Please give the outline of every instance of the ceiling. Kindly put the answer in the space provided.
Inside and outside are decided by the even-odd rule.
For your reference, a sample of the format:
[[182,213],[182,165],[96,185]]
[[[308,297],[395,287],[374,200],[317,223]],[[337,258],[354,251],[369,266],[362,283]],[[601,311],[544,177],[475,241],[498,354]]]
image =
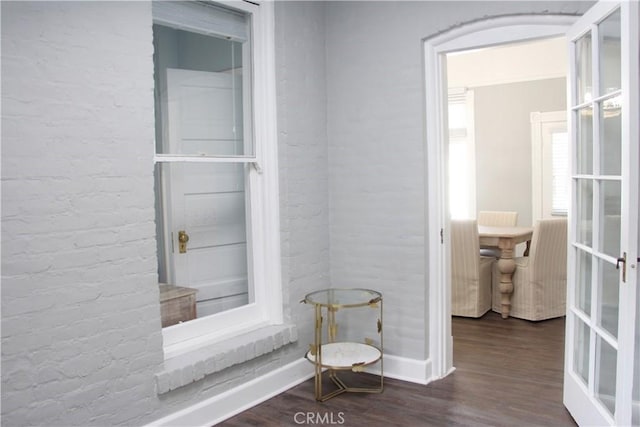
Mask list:
[[447,55],[447,74],[449,87],[475,87],[544,79],[565,77],[567,72],[567,55],[568,49],[564,37],[512,44],[453,53]]

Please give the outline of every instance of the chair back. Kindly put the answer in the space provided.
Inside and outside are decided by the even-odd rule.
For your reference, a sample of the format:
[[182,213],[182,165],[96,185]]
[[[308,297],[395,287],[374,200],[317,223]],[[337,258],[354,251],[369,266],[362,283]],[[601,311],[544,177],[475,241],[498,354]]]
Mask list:
[[485,226],[507,227],[516,226],[517,224],[518,216],[518,212],[508,211],[480,211],[478,214],[477,224]]
[[479,240],[477,222],[476,220],[451,220],[451,259],[452,283],[463,283],[466,281],[479,281]]
[[451,311],[453,316],[480,317],[491,308],[491,270],[494,260],[493,258],[481,257],[479,253],[479,241],[477,220],[452,220],[451,225]]
[[551,281],[557,281],[566,283],[567,259],[567,221],[565,217],[558,219],[545,219],[537,221],[534,229],[530,251],[529,260],[531,271],[531,280],[535,282],[545,283]]

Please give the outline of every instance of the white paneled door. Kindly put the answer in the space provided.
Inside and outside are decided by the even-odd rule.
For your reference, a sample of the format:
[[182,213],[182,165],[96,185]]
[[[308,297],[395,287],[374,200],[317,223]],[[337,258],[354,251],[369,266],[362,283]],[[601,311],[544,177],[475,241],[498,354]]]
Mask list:
[[639,135],[638,2],[599,2],[576,22],[568,34],[570,58],[570,88],[569,113],[571,140],[571,194],[566,342],[565,355],[564,403],[579,425],[636,425],[640,423],[638,389],[637,353],[640,328],[638,324],[638,202]]
[[167,69],[168,119],[168,153],[198,157],[204,161],[176,162],[166,168],[167,188],[165,194],[168,204],[166,219],[170,243],[170,283],[197,289],[197,310],[199,318],[247,304],[249,300],[246,210],[248,205],[245,187],[247,166],[243,163],[213,161],[211,156],[239,156],[245,153],[242,123],[242,94],[237,76],[232,73],[211,72],[175,69]]

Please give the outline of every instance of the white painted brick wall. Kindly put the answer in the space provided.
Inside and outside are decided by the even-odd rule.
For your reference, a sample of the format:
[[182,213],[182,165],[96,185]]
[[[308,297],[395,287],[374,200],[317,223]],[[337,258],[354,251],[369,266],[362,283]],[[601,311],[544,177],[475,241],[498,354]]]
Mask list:
[[286,280],[285,293],[290,303],[286,314],[297,323],[301,346],[306,347],[313,339],[313,310],[309,307],[298,303],[309,292],[330,286],[329,273],[329,255],[328,154],[326,136],[326,84],[324,72],[325,68],[325,4],[318,2],[277,2],[276,7],[276,48],[277,72],[280,179],[283,275]]
[[385,348],[404,357],[425,356],[423,202],[420,38],[455,23],[495,12],[569,8],[566,3],[491,3],[487,10],[474,1],[464,8],[447,2],[369,3],[277,2],[276,29],[284,291],[287,317],[297,325],[298,343],[158,396],[155,379],[163,361],[157,291],[152,164],[154,126],[153,122],[151,16],[148,2],[2,2],[2,421],[5,426],[44,425],[141,425],[206,399],[301,357],[312,336],[312,313],[298,302],[307,292],[331,284],[338,286],[364,286],[380,289],[385,295]]
[[428,353],[426,308],[428,287],[426,282],[425,215],[431,207],[425,205],[425,183],[423,50],[422,39],[457,25],[491,16],[516,13],[574,13],[586,10],[591,2],[489,1],[450,2],[444,1],[390,2],[330,2],[327,7],[327,77],[329,165],[331,279],[333,284],[368,287],[381,291],[385,298],[385,350],[392,354],[410,358],[425,359]]
[[134,424],[157,403],[153,377],[162,359],[156,268],[153,198],[153,75],[149,4],[135,2],[112,4],[105,2],[32,3],[2,2],[2,422],[4,426],[45,425],[101,425]]
[[[311,313],[297,302],[309,291],[328,284],[328,214],[325,81],[324,76],[324,8],[323,4],[278,5],[278,103],[280,123],[283,221],[286,308],[290,321],[302,316],[306,338],[295,344],[158,396],[155,376],[163,370],[156,269],[153,182],[153,80],[150,6],[145,2],[2,2],[2,425],[141,425],[229,389],[301,357],[311,337]],[[211,363],[232,365],[278,342],[243,347]],[[204,363],[186,369],[207,372]]]

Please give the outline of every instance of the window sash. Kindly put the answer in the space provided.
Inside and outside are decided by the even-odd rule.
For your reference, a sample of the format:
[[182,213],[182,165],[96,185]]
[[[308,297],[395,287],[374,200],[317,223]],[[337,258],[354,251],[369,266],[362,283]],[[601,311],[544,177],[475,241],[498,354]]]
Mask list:
[[[159,71],[166,80],[159,89],[166,96],[169,89],[170,71],[174,83],[173,88],[177,90],[173,96],[191,93],[193,89],[215,91],[222,96],[221,101],[229,102],[234,122],[233,129],[221,127],[216,134],[219,146],[207,144],[198,148],[196,140],[186,140],[169,147],[168,141],[163,141],[161,147],[157,144],[155,161],[180,161],[180,157],[198,157],[202,159],[231,158],[257,158],[254,133],[253,86],[255,82],[254,70],[264,70],[260,67],[254,67],[254,61],[263,47],[260,38],[253,37],[254,31],[260,31],[261,26],[259,20],[260,8],[257,4],[223,1],[218,4],[193,1],[153,1],[152,6],[154,25],[185,32],[175,36],[187,46],[187,50],[203,45],[190,37],[193,33],[208,36],[204,45],[205,53],[223,48],[219,43],[226,45],[232,42],[239,42],[241,51],[237,53],[234,43],[224,47],[231,49],[227,58],[209,62],[193,58],[203,54],[187,55],[180,61],[181,55],[173,56],[170,51],[166,57],[171,64],[164,63],[166,59],[158,58],[163,67]],[[175,105],[169,97],[166,112],[162,112],[164,120]],[[230,143],[225,149],[234,148],[235,154],[219,152],[225,145]],[[163,49],[159,49],[156,55],[165,56]],[[183,69],[184,60],[190,65]],[[185,141],[191,148],[182,147]],[[184,100],[194,100],[191,95]],[[214,43],[215,38],[224,39]]]

